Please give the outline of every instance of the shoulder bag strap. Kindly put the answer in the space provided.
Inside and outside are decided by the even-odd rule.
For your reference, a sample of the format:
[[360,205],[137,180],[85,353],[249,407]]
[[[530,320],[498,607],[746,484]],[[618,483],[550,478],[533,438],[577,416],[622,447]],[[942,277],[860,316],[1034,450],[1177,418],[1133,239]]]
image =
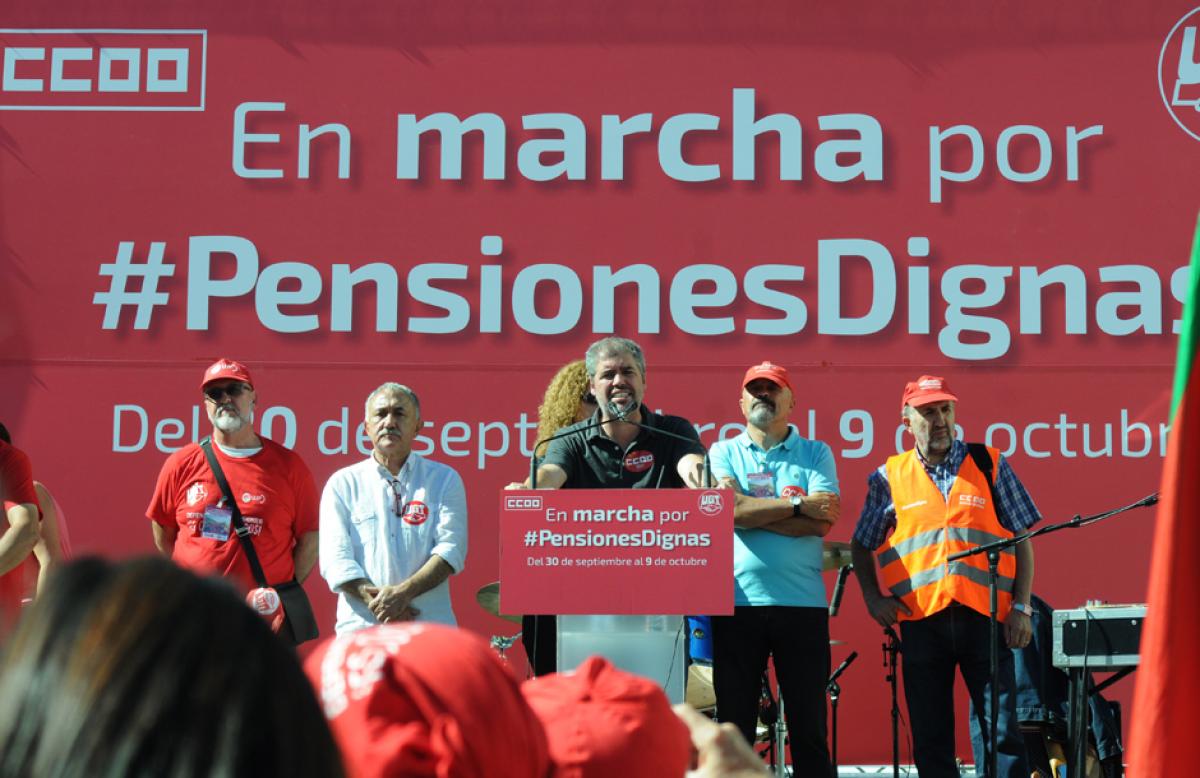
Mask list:
[[993,505],[998,510],[994,485],[993,468],[993,461],[987,448],[984,444],[978,443],[967,443],[968,451],[975,464],[984,475],[987,482]]
[[261,588],[269,586],[248,530],[243,522],[241,513],[221,466],[213,451],[211,437],[206,436],[199,444],[203,450],[213,475],[227,502],[231,511],[233,526],[250,565],[254,579]]

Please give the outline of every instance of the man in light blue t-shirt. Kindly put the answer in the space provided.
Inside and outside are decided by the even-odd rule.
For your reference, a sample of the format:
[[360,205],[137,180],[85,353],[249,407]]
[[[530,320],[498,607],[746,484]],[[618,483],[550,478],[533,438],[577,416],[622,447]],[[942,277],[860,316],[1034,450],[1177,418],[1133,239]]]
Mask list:
[[794,775],[826,777],[833,775],[827,747],[825,689],[830,669],[828,614],[822,574],[822,541],[841,512],[833,453],[827,444],[802,438],[788,423],[794,406],[793,389],[786,369],[768,361],[750,368],[743,379],[740,406],[747,422],[746,433],[714,444],[710,452],[713,475],[735,492],[735,615],[712,617],[714,687],[717,699],[717,719],[735,724],[750,743],[754,739],[762,676],[772,655],[785,707]]

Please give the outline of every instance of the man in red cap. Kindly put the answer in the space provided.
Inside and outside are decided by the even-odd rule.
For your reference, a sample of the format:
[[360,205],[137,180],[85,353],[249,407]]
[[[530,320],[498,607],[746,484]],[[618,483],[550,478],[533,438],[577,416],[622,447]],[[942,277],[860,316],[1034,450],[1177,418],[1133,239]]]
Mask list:
[[[1016,715],[1013,649],[1027,645],[1031,637],[1030,604],[1034,556],[1028,540],[1000,555],[998,617],[1003,625],[998,689],[991,689],[988,566],[983,554],[949,562],[948,555],[1022,533],[1041,518],[1035,505],[1007,462],[996,449],[958,441],[955,416],[958,399],[941,376],[924,375],[906,385],[902,398],[902,424],[914,439],[914,449],[892,457],[868,477],[868,494],[851,543],[854,566],[870,616],[885,629],[900,622],[905,693],[912,728],[914,760],[922,778],[956,778],[953,708],[954,667],[964,676],[983,735],[984,752],[976,755],[976,763],[990,763],[990,694],[998,693],[997,748],[998,774],[1007,778],[1024,778],[1030,774]],[[876,560],[886,592],[881,592]],[[979,775],[991,775],[977,764]]]
[[[206,369],[201,385],[206,412],[213,426],[212,449],[226,477],[270,587],[293,580],[304,581],[316,562],[318,547],[318,498],[313,477],[302,459],[292,451],[256,433],[252,421],[257,396],[250,373],[243,364],[223,358]],[[147,513],[158,550],[185,568],[229,578],[244,593],[258,586],[232,523],[232,515],[200,445],[192,443],[173,453],[163,464]]]
[[829,445],[802,437],[788,424],[796,402],[787,369],[767,361],[749,368],[743,377],[739,404],[748,426],[742,435],[715,443],[709,453],[714,476],[736,493],[734,515],[735,614],[712,617],[714,687],[718,719],[736,725],[750,743],[754,741],[763,672],[771,655],[783,697],[795,774],[824,778],[832,774],[827,742],[825,689],[830,669],[828,610],[822,577],[822,539],[840,515],[837,474]]

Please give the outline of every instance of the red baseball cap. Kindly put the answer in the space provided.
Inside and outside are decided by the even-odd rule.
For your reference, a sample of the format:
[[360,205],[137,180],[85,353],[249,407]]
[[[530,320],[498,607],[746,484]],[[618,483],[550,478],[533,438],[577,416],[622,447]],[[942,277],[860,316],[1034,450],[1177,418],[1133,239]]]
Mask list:
[[902,399],[902,408],[906,405],[917,407],[934,402],[945,401],[957,402],[958,398],[953,394],[943,378],[939,376],[923,375],[917,380],[906,384]]
[[253,381],[247,368],[241,363],[223,358],[215,362],[206,369],[201,385],[201,389],[214,381],[225,379],[231,379],[243,382],[253,387]]
[[658,685],[648,679],[617,669],[602,657],[594,656],[584,661],[575,671],[548,675],[528,680],[520,690],[544,725],[557,778],[682,778],[689,768],[692,752],[691,739],[686,726],[672,710],[667,698]]
[[765,361],[760,364],[750,367],[743,378],[743,387],[757,379],[766,379],[771,381],[782,388],[786,388],[790,391],[794,391],[786,369],[769,361]]
[[349,778],[384,778],[388,776],[453,776],[457,778],[547,778],[552,768],[542,725],[522,696],[515,676],[482,639],[472,633],[438,624],[407,622],[374,626],[323,641],[303,663],[339,746]]

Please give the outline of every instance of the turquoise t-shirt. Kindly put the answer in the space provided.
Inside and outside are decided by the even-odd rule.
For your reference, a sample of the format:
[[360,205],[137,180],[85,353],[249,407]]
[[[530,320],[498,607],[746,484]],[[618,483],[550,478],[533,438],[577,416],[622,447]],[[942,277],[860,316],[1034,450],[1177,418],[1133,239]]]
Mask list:
[[[821,575],[823,542],[821,536],[788,537],[762,529],[734,529],[735,605],[769,605],[823,607],[827,604],[824,583]],[[751,493],[748,476],[755,473],[771,473],[774,496],[789,496],[798,488],[805,494],[839,491],[833,454],[827,443],[802,438],[793,426],[786,439],[764,452],[745,432],[735,438],[715,443],[709,452],[714,477],[734,477],[746,493]]]

